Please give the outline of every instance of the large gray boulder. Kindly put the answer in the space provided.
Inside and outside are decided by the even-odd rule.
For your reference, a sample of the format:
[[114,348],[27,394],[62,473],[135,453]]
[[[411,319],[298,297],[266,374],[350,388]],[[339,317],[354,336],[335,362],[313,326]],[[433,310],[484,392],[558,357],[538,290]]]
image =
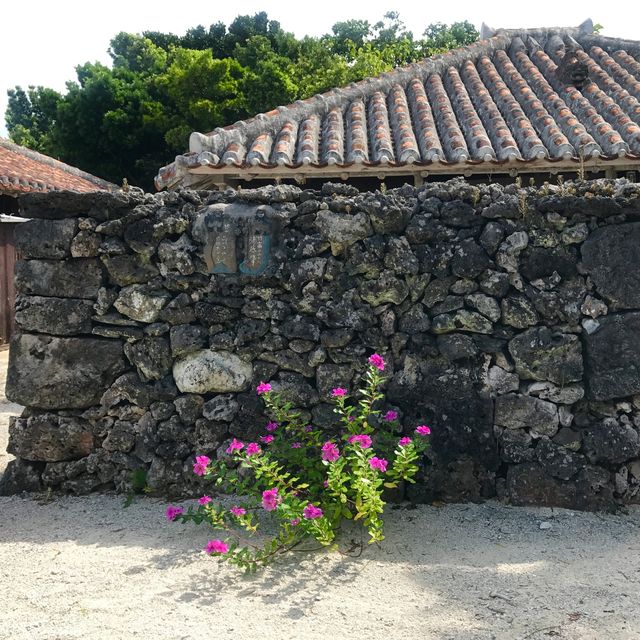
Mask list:
[[68,218],[61,220],[38,220],[34,219],[22,224],[17,225],[15,233],[16,247],[23,258],[41,258],[60,259],[70,256],[71,244],[78,225],[77,220]]
[[102,395],[113,382],[126,368],[122,341],[91,338],[64,338],[27,334],[19,334],[13,337],[10,353],[6,389],[7,398],[22,405],[47,409],[85,408],[98,403]]
[[40,461],[53,462],[75,460],[89,455],[94,447],[94,437],[89,423],[77,418],[63,417],[53,414],[44,414],[23,418],[18,418],[10,425],[7,451],[20,458],[31,461]]
[[93,309],[93,301],[68,298],[60,298],[33,296],[20,296],[17,301],[15,319],[20,328],[25,331],[61,335],[73,335],[79,333],[91,333]]
[[102,283],[102,270],[99,263],[93,259],[70,259],[65,261],[51,260],[20,260],[16,263],[15,272],[15,284],[18,291],[23,294],[72,298],[96,299]]
[[605,400],[640,393],[640,312],[611,315],[597,320],[599,327],[592,333],[584,335],[586,365],[589,372],[587,382],[590,398],[597,400]]
[[582,258],[583,266],[595,283],[597,292],[607,299],[611,309],[627,309],[640,307],[640,270],[636,267],[640,262],[640,222],[620,225],[608,225],[595,230],[582,245]]
[[251,364],[232,353],[225,351],[202,350],[186,356],[176,361],[173,366],[173,375],[178,389],[184,393],[224,393],[237,392],[246,390],[251,382],[253,372],[253,368]]

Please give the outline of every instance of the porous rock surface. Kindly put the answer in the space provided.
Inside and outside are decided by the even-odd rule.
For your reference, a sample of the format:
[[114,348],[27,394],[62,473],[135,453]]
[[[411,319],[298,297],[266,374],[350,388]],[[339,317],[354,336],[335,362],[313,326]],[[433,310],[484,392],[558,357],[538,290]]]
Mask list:
[[640,500],[640,306],[637,261],[640,232],[640,188],[626,181],[600,180],[524,189],[514,185],[473,185],[454,180],[363,194],[351,186],[327,183],[319,191],[286,185],[240,191],[100,194],[23,197],[23,212],[33,219],[18,234],[22,259],[16,269],[18,332],[12,345],[6,395],[27,408],[11,427],[10,449],[17,457],[0,485],[4,493],[48,488],[77,493],[108,487],[129,491],[134,471],[146,472],[147,485],[158,494],[195,494],[201,488],[191,469],[195,455],[221,456],[230,437],[258,438],[268,419],[254,386],[268,380],[314,424],[330,431],[336,424],[329,395],[335,386],[356,387],[370,353],[379,352],[387,360],[384,410],[398,410],[404,434],[422,422],[432,426],[431,447],[422,461],[419,481],[406,490],[411,500],[475,500],[495,496],[515,503],[601,510]]

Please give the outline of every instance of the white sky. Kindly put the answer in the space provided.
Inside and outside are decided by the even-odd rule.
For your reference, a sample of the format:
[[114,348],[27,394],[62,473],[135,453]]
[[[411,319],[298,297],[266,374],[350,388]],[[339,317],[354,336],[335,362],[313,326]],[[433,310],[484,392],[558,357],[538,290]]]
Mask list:
[[229,24],[236,16],[266,11],[271,19],[278,20],[285,30],[294,32],[298,36],[327,34],[335,22],[348,19],[367,19],[374,24],[389,10],[397,10],[410,31],[418,38],[429,23],[470,20],[478,29],[483,21],[493,27],[523,27],[576,26],[588,17],[604,25],[603,35],[640,40],[640,1],[619,0],[610,4],[602,0],[574,2],[563,0],[515,0],[508,2],[483,2],[467,0],[428,2],[424,0],[370,0],[366,2],[337,0],[300,1],[272,0],[225,2],[218,0],[191,0],[184,2],[173,0],[109,0],[101,2],[62,0],[29,0],[22,2],[5,0],[0,7],[0,24],[3,28],[0,38],[0,135],[6,135],[4,124],[7,89],[17,85],[42,85],[63,91],[66,81],[75,79],[75,66],[87,61],[109,63],[107,52],[110,39],[120,31],[139,33],[148,30],[182,34],[189,28],[202,24],[206,26],[219,21]]

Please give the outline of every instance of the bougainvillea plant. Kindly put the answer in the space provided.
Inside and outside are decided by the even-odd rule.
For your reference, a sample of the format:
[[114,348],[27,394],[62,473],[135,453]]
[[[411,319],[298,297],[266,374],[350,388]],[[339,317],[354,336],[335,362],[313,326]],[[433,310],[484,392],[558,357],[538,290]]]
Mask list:
[[[339,425],[339,434],[332,437],[304,421],[301,415],[267,383],[258,384],[256,391],[265,403],[270,420],[258,442],[243,442],[235,438],[230,442],[222,459],[214,461],[203,455],[195,457],[193,472],[212,481],[216,490],[236,496],[238,503],[227,509],[206,494],[199,498],[196,505],[187,508],[168,506],[166,516],[170,521],[209,523],[215,530],[227,532],[225,539],[212,539],[206,544],[205,552],[252,572],[309,537],[326,546],[333,543],[343,519],[361,520],[372,542],[383,541],[384,488],[396,488],[401,481],[412,483],[418,470],[417,462],[428,446],[429,426],[419,424],[411,436],[399,437],[398,413],[392,410],[381,413],[385,363],[381,355],[372,354],[361,387],[353,398],[347,389],[336,387],[332,392]],[[260,526],[260,512],[268,512],[275,520],[278,532],[263,545],[254,545],[250,539]],[[238,534],[242,528],[250,538],[244,539]]]

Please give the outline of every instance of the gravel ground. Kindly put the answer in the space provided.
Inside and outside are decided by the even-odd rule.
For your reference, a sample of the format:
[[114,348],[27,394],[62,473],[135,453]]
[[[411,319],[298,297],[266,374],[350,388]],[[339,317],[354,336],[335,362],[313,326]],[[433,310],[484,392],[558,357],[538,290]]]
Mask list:
[[[360,547],[360,538],[347,534],[340,551],[294,552],[256,576],[245,576],[200,552],[209,536],[206,529],[166,522],[163,501],[140,496],[126,509],[122,495],[96,495],[86,498],[0,497],[0,638],[14,640],[125,639],[129,638],[180,639],[196,638],[298,640],[342,639],[427,640],[542,639],[588,640],[640,638],[640,507],[625,514],[605,515],[546,509],[516,508],[498,504],[403,507],[388,511],[385,542],[380,545]],[[5,463],[6,418],[20,409],[0,398],[0,472]],[[0,352],[0,365],[6,361],[6,352]]]

